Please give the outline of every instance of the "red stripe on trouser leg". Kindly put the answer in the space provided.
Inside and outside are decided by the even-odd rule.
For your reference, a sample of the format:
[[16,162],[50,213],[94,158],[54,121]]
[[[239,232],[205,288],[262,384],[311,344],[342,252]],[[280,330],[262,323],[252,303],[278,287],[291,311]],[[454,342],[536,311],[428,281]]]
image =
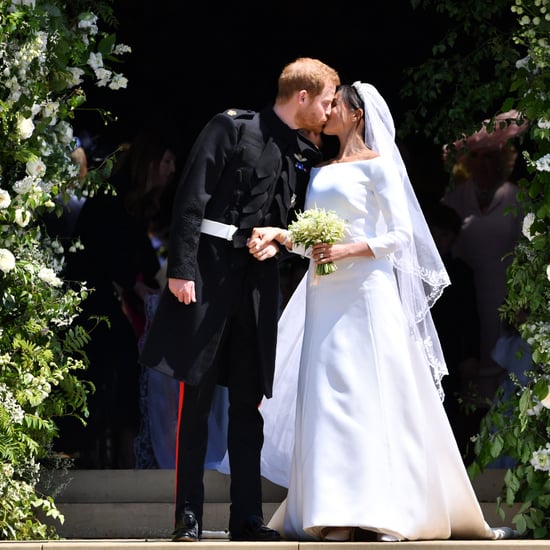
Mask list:
[[[175,468],[176,481],[175,486],[175,493],[177,489],[178,469],[179,443],[181,420],[182,422],[182,412],[184,397],[184,382],[180,381],[179,386],[178,416],[176,437],[175,462],[176,467]],[[174,497],[175,500],[175,494]]]

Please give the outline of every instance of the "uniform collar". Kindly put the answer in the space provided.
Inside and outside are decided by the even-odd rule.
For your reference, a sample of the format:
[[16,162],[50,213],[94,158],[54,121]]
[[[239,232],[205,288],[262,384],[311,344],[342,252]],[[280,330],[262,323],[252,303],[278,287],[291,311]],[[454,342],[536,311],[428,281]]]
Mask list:
[[260,113],[261,121],[261,125],[265,124],[269,129],[272,136],[275,140],[282,140],[288,144],[293,151],[293,155],[298,169],[308,171],[311,166],[313,166],[321,161],[322,155],[318,148],[297,130],[291,128],[278,117],[274,111],[272,105],[263,109]]
[[290,143],[295,142],[298,134],[298,131],[291,128],[278,117],[271,106],[265,108],[260,112],[261,124],[266,124],[269,128],[272,137],[276,139],[282,139]]

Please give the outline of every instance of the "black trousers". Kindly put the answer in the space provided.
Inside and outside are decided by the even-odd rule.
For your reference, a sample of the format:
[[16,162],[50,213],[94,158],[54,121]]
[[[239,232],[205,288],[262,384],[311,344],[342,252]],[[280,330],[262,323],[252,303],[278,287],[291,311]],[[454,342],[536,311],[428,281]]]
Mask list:
[[[228,450],[231,475],[230,494],[231,506],[230,511],[229,530],[235,534],[243,530],[246,520],[254,514],[263,518],[260,461],[263,442],[263,419],[258,408],[263,395],[259,369],[258,346],[251,294],[244,283],[243,291],[235,294],[233,307],[227,321],[218,355],[224,354],[222,364],[227,365],[228,371],[222,374],[228,386],[229,409],[228,414]],[[186,510],[194,512],[202,532],[204,493],[203,475],[208,439],[208,417],[213,397],[213,393],[220,374],[218,366],[220,361],[216,361],[198,385],[181,384],[184,396],[180,396],[180,409],[178,427],[176,467],[176,497],[175,516],[176,526]]]

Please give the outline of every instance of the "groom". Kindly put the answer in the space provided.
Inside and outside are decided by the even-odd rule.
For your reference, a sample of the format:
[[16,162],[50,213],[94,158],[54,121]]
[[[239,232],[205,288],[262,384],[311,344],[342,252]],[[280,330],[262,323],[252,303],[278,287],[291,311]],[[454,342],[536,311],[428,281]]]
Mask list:
[[274,371],[279,299],[279,275],[277,259],[259,262],[250,254],[246,245],[253,227],[271,225],[285,227],[293,196],[302,194],[307,182],[309,168],[321,159],[319,149],[297,131],[301,128],[319,133],[327,120],[339,78],[337,72],[317,59],[299,58],[285,67],[279,77],[276,103],[259,112],[230,109],[217,115],[205,126],[191,150],[175,195],[168,253],[168,283],[163,292],[142,351],[140,361],[181,381],[177,447],[175,526],[172,541],[199,541],[202,533],[204,493],[203,476],[208,434],[208,416],[216,383],[227,385],[229,401],[228,451],[231,474],[229,532],[232,541],[278,541],[279,533],[265,525],[263,521],[260,458],[263,441],[263,419],[257,407],[264,397],[271,397]]

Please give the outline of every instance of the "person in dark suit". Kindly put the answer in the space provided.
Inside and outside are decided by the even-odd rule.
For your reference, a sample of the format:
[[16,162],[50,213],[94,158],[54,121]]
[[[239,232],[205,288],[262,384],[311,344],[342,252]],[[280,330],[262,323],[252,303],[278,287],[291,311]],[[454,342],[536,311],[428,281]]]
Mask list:
[[260,111],[229,109],[214,116],[201,132],[190,152],[175,195],[168,247],[167,284],[162,294],[140,357],[142,364],[182,380],[177,443],[175,522],[173,541],[197,541],[201,538],[204,495],[203,477],[208,435],[208,416],[216,383],[227,386],[229,399],[227,444],[231,476],[229,529],[231,541],[278,541],[279,533],[263,524],[260,457],[263,440],[263,420],[258,408],[263,397],[271,398],[274,371],[279,303],[279,268],[277,258],[260,261],[249,253],[246,245],[253,227],[263,225],[287,225],[289,211],[307,183],[309,168],[319,161],[322,153],[299,130],[321,132],[329,114],[339,77],[337,71],[316,59],[300,58],[284,67],[278,79],[278,91],[274,104]]

